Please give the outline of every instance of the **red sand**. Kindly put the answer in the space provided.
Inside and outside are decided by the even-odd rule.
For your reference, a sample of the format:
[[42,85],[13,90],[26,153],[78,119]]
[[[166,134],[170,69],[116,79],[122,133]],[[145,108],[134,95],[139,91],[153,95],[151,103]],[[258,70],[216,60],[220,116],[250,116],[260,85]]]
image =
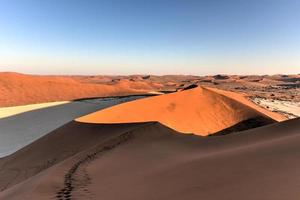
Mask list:
[[[83,76],[58,76],[36,75],[28,75],[10,72],[0,72],[0,107],[7,106],[13,106],[37,103],[42,103],[56,101],[74,100],[80,98],[127,95],[155,91],[174,91],[182,89],[192,84],[201,85],[239,92],[246,92],[249,96],[254,96],[258,95],[264,97],[275,99],[281,99],[299,101],[299,93],[300,75],[252,76],[222,75],[200,77],[202,76],[176,75],[156,76],[152,75],[146,76],[141,75],[119,76],[107,76],[103,75]],[[291,87],[288,89],[285,87]]]
[[91,83],[85,83],[71,77],[45,76],[27,75],[15,73],[0,73],[0,107],[20,105],[48,102],[57,101],[72,100],[81,98],[111,96],[115,96],[133,94],[144,93],[152,88],[157,87],[152,84],[136,82],[121,81],[112,85]]
[[144,122],[157,121],[179,132],[188,133],[192,133],[203,136],[214,133],[246,120],[261,117],[268,119],[280,120],[281,115],[270,112],[263,109],[250,102],[241,95],[231,92],[227,92],[219,90],[200,87],[169,94],[152,97],[129,102],[105,109],[77,119],[75,121],[89,123],[121,123]]

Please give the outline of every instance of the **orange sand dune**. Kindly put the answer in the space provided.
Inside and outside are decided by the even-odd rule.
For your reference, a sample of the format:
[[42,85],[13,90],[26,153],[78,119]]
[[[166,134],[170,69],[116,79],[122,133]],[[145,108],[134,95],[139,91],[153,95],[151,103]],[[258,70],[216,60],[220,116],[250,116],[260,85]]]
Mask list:
[[81,82],[74,78],[66,76],[47,76],[27,75],[15,73],[0,73],[0,107],[21,105],[56,101],[75,100],[73,99],[104,96],[116,96],[132,94],[143,93],[153,90],[157,86],[151,84],[136,82],[120,81],[112,85]]
[[260,95],[268,97],[272,94],[276,98],[282,98],[288,100],[299,100],[298,89],[296,88],[290,90],[286,90],[279,88],[275,95],[271,86],[282,87],[286,85],[292,88],[300,84],[299,75],[254,76],[221,75],[200,77],[201,76],[177,75],[156,76],[150,75],[144,76],[142,75],[116,76],[96,75],[87,76],[45,75],[31,75],[9,72],[0,72],[0,107],[24,105],[29,104],[71,100],[82,98],[129,95],[131,94],[144,93],[155,91],[176,91],[176,89],[181,89],[191,84],[199,84],[205,86],[216,87],[222,89],[231,90],[240,92],[240,87],[244,88],[248,95]]
[[77,119],[76,121],[88,123],[123,123],[142,122],[157,121],[180,132],[187,133],[192,133],[205,136],[222,130],[235,125],[246,120],[257,118],[263,118],[266,124],[273,122],[279,118],[278,115],[267,112],[263,112],[264,110],[248,102],[243,96],[238,94],[200,87],[195,88],[170,94],[147,98],[126,103],[102,110]]
[[249,101],[246,97],[248,96],[245,94],[237,93],[229,91],[222,90],[215,88],[209,88],[210,90],[215,91],[215,92],[226,96],[232,99],[248,106],[260,112],[265,114],[266,115],[277,121],[283,121],[288,119],[284,116],[280,114],[272,112],[272,111],[264,109],[264,108],[258,106],[251,101]]

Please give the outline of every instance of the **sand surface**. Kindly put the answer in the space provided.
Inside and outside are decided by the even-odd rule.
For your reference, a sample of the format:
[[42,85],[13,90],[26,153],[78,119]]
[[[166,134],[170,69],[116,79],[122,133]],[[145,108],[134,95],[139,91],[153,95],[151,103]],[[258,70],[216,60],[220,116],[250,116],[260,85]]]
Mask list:
[[[48,107],[30,111],[19,114],[12,116],[0,119],[0,157],[8,155],[27,145],[46,134],[68,122],[76,118],[104,108],[124,102],[144,97],[142,96],[132,96],[134,97],[118,98],[111,98],[97,99],[85,100],[73,102],[66,103],[59,105]],[[16,112],[16,108],[0,108],[0,115],[7,115],[11,109]],[[19,110],[26,111],[22,108],[30,109],[37,108],[31,105],[29,106],[25,106],[17,107],[17,111],[21,111]]]
[[[196,86],[203,80],[198,77],[166,76],[162,77],[150,76],[111,77],[107,76],[83,77],[31,77],[19,85],[19,76],[13,76],[13,81],[3,87],[4,79],[0,79],[0,94],[7,94],[0,105],[20,104],[29,101],[43,101],[51,99],[72,98],[76,87],[80,91],[84,91],[77,96],[86,97],[100,90],[106,94],[117,94],[125,88],[136,91],[155,91],[153,87],[168,89],[167,93],[176,87],[183,91],[126,102],[140,97],[93,99],[88,99],[30,111],[0,119],[0,146],[7,156],[0,159],[0,199],[17,200],[46,200],[50,199],[63,200],[77,199],[138,200],[182,199],[187,200],[204,199],[211,200],[220,199],[229,200],[236,199],[251,200],[255,199],[272,200],[298,200],[300,195],[300,118],[289,120],[280,113],[272,112],[248,100],[249,93],[241,94],[208,87],[190,87],[192,82]],[[276,76],[272,77],[252,76],[230,76],[218,75],[205,78],[205,83],[216,85],[228,86],[235,82],[256,88],[265,88],[266,84],[281,84],[285,81],[293,88],[289,94],[291,98],[297,92],[298,76]],[[32,87],[36,93],[43,94],[45,88],[51,87],[50,95],[45,98],[39,96],[27,99],[35,93],[27,93],[28,83],[36,83],[37,80],[43,87]],[[11,101],[7,101],[10,95],[15,95],[22,91],[19,96]],[[11,83],[19,87],[7,91]],[[55,90],[65,83],[62,91]],[[122,84],[122,89],[111,89]],[[64,90],[71,92],[65,96]],[[106,90],[102,90],[104,82]]]
[[120,96],[132,94],[137,94],[151,92],[172,92],[186,88],[193,84],[237,92],[241,92],[253,97],[261,97],[273,99],[300,101],[300,75],[265,75],[261,76],[255,75],[224,75],[202,76],[180,75],[166,75],[162,76],[150,75],[144,75],[112,76],[100,75],[82,76],[32,75],[9,72],[0,72],[0,107],[14,106],[57,101],[67,101],[80,98],[112,96]]
[[[159,123],[121,124],[110,125],[88,124],[73,122],[53,132],[7,158],[0,161],[0,186],[9,188],[0,193],[0,198],[11,199],[103,199],[111,200],[122,199],[126,200],[183,199],[189,200],[200,199],[223,199],[227,200],[238,199],[251,200],[255,199],[274,200],[280,200],[284,199],[295,200],[299,199],[300,175],[299,169],[300,143],[300,127],[299,118],[229,135],[205,138],[197,136],[181,134]],[[50,144],[54,145],[50,151],[46,146]]]
[[255,103],[265,108],[274,112],[280,113],[286,116],[290,119],[300,117],[300,102],[287,101],[281,100],[274,100],[272,99],[260,98],[257,97],[252,99]]
[[201,87],[197,87],[195,88],[174,93],[147,98],[122,104],[87,115],[76,119],[76,121],[88,123],[123,123],[138,122],[157,121],[182,133],[192,133],[204,136],[217,132],[246,120],[256,118],[265,118],[266,123],[271,123],[272,120],[278,120],[276,116],[283,117],[278,114],[272,113],[255,105],[239,94]]
[[96,83],[91,81],[90,82],[86,82],[80,79],[77,79],[71,76],[46,76],[28,75],[16,73],[0,73],[0,107],[4,107],[48,102],[57,101],[62,101],[78,99],[82,98],[95,97],[120,96],[124,95],[145,93],[153,90],[157,87],[151,83],[143,83],[136,81],[135,82],[126,80],[111,83],[111,84]]
[[3,118],[8,117],[22,113],[34,110],[45,108],[53,106],[56,106],[68,103],[71,103],[68,101],[63,101],[61,102],[53,102],[37,104],[33,104],[21,106],[17,106],[9,107],[0,108],[0,119]]

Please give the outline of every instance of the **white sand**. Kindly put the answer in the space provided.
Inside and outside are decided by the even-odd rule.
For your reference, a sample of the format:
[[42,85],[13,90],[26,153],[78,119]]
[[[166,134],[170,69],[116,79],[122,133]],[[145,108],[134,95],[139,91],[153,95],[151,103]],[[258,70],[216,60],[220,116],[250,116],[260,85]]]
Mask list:
[[[134,97],[118,98],[105,98],[85,100],[64,103],[60,102],[60,104],[46,103],[47,107],[39,107],[35,105],[22,106],[23,109],[15,107],[16,108],[1,108],[0,115],[3,116],[8,116],[0,119],[0,158],[15,152],[46,134],[78,117],[124,102],[142,98],[142,96],[132,96]],[[23,113],[15,114],[19,111],[25,111]]]
[[68,101],[61,101],[59,102],[50,102],[48,103],[32,104],[20,106],[6,107],[0,108],[0,119],[3,118],[13,116],[22,113],[35,110],[49,107],[54,106],[65,104],[70,102]]
[[153,94],[158,95],[165,94],[163,92],[155,91],[149,91],[148,94]]
[[274,112],[277,112],[282,114],[286,116],[290,119],[300,117],[300,102],[285,101],[281,100],[276,100],[261,98],[253,98],[252,101],[257,104],[261,106]]

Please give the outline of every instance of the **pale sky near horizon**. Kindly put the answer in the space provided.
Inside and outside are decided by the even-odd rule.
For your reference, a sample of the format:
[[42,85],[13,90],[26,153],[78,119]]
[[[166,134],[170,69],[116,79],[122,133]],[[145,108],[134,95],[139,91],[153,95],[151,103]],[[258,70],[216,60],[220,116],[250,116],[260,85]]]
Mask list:
[[192,74],[197,75],[220,74],[300,74],[300,0],[105,0],[0,0],[0,71],[11,71],[36,74]]

